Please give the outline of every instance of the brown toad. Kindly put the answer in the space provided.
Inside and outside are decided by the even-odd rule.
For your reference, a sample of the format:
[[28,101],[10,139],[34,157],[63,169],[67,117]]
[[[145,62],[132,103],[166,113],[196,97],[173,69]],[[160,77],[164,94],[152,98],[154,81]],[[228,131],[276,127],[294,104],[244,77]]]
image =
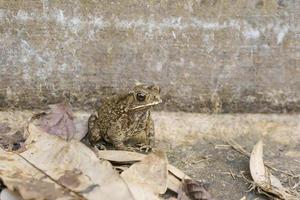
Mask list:
[[105,100],[102,105],[98,108],[97,112],[98,116],[94,114],[89,117],[88,126],[89,131],[87,136],[90,143],[94,146],[103,140],[113,145],[117,150],[130,150],[134,148],[125,145],[123,143],[139,135],[144,135],[144,141],[141,142],[150,149],[154,144],[154,125],[150,113],[150,109],[154,106],[162,102],[160,95],[160,88],[155,85],[148,86],[144,85],[138,85],[131,91],[125,94],[114,96]]

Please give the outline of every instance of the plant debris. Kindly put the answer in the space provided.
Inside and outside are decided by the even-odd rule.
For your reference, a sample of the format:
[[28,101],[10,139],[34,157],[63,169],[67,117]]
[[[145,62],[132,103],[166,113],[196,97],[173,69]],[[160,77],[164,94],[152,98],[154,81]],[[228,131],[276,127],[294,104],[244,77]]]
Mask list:
[[0,134],[5,134],[9,132],[10,132],[11,129],[7,123],[0,123]]
[[127,183],[135,199],[145,200],[148,199],[159,199],[159,194],[164,194],[167,189],[167,164],[168,164],[166,156],[164,152],[160,151],[155,152],[148,155],[141,161],[134,164],[122,173],[121,176]]
[[162,195],[167,194],[167,188],[175,192],[176,196],[182,186],[182,179],[188,176],[175,167],[168,164],[167,157],[163,151],[157,150],[147,155],[135,152],[119,151],[93,151],[76,139],[65,140],[52,134],[48,134],[35,125],[35,120],[27,126],[26,133],[28,136],[23,148],[18,151],[10,152],[0,149],[1,160],[0,165],[0,178],[9,191],[15,191],[20,194],[23,199],[92,199],[123,199],[142,199],[149,200],[162,199]]
[[279,179],[272,175],[268,168],[265,167],[263,159],[263,143],[261,139],[253,148],[250,159],[250,172],[255,184],[262,190],[266,193],[264,194],[269,194],[273,195],[278,198],[285,200],[295,200],[300,198],[300,195],[295,191],[293,191],[287,188],[283,187]]
[[204,184],[198,181],[190,179],[184,179],[182,188],[183,192],[181,192],[181,196],[178,197],[178,200],[183,200],[187,199],[187,197],[192,200],[214,200],[214,199],[211,194],[207,191],[207,188],[205,188]]
[[128,151],[110,150],[100,151],[99,149],[98,151],[96,150],[95,152],[98,158],[107,160],[112,162],[121,163],[130,163],[139,161],[144,160],[147,155],[140,153]]
[[[43,132],[32,123],[28,127],[29,136],[25,143],[25,147],[22,152],[6,152],[1,149],[0,177],[3,181],[4,185],[13,191],[15,189],[19,192],[24,199],[41,199],[41,197],[48,199],[60,199],[57,197],[65,197],[61,199],[99,199],[100,196],[103,199],[133,199],[132,195],[123,179],[119,175],[108,161],[100,161],[90,149],[80,142],[76,140],[66,141],[54,135],[50,135]],[[114,192],[116,189],[118,192]]]
[[17,131],[12,133],[10,132],[5,134],[1,134],[0,139],[0,147],[8,151],[15,151],[22,147],[24,145],[25,137],[26,137],[23,132],[19,131]]
[[11,190],[5,189],[1,191],[0,198],[2,200],[23,200],[23,199],[18,193],[10,191]]
[[86,135],[87,131],[87,121],[82,120],[78,120],[78,117],[77,117],[73,114],[72,109],[69,103],[61,103],[57,104],[49,105],[50,109],[50,113],[40,113],[35,116],[40,119],[36,120],[36,126],[37,126],[47,133],[52,135],[56,135],[66,140],[74,139],[80,140]]

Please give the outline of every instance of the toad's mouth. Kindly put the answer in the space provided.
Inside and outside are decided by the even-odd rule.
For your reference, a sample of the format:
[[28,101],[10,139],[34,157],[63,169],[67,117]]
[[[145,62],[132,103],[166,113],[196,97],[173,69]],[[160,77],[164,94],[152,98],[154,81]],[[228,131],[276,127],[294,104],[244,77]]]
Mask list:
[[149,103],[150,104],[141,105],[131,108],[130,111],[137,110],[141,110],[154,106],[159,104],[162,103],[162,100],[158,100],[160,101]]

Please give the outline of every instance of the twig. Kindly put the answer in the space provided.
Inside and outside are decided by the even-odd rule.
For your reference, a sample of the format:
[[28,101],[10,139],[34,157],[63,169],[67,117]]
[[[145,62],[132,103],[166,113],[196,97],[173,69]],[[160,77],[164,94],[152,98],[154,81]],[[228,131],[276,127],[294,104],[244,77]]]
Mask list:
[[300,163],[300,160],[294,159],[295,162]]
[[219,144],[217,145],[215,145],[215,149],[227,149],[231,148],[231,145]]

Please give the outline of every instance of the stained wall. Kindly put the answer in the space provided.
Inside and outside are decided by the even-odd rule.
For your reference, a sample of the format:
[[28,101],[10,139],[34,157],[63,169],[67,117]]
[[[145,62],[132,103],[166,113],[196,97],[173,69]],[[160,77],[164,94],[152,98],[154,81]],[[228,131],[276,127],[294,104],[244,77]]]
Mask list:
[[26,0],[0,0],[0,108],[37,108],[66,99],[70,101],[75,107],[89,109],[100,102],[103,97],[126,90],[138,82],[160,84],[164,103],[159,109],[201,112],[264,112],[300,112],[300,1],[294,0],[153,0]]

